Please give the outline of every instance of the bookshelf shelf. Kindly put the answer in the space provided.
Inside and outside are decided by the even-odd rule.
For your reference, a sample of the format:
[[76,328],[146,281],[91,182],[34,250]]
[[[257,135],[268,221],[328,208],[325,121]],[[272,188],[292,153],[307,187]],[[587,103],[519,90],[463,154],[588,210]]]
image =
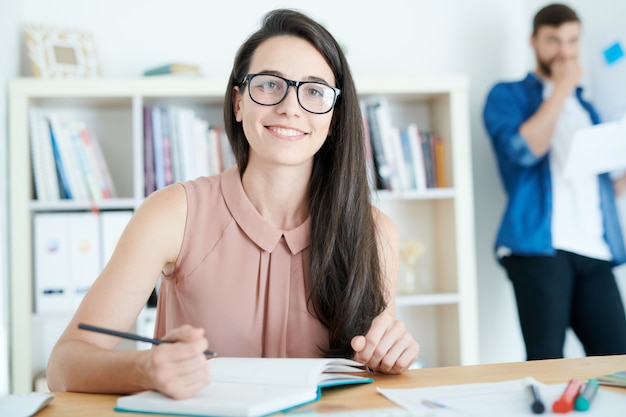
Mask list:
[[396,306],[401,307],[424,306],[431,306],[449,304],[455,304],[460,301],[460,297],[458,293],[436,293],[434,294],[404,295],[400,295],[396,297]]
[[455,196],[455,190],[452,188],[431,188],[433,189],[419,190],[387,191],[380,190],[375,193],[373,197],[374,202],[381,201],[406,200],[426,200],[449,199],[453,199]]
[[42,202],[35,200],[31,200],[29,203],[29,209],[33,212],[71,211],[104,210],[131,210],[138,206],[140,201],[130,198],[115,198],[113,199],[103,200],[91,202],[89,201],[77,201],[69,200],[54,202]]
[[[135,210],[144,199],[143,132],[143,105],[179,105],[192,107],[211,123],[222,125],[222,108],[226,81],[221,79],[155,77],[76,80],[14,79],[9,82],[9,221],[10,343],[11,391],[18,393],[32,390],[33,377],[40,370],[33,357],[42,355],[35,332],[51,322],[65,323],[67,317],[35,313],[33,306],[33,241],[32,218],[36,213],[55,212],[88,211],[92,209],[92,202],[67,201],[44,203],[34,200],[31,172],[29,134],[29,113],[31,108],[78,115],[93,127],[101,144],[120,198],[100,201],[94,205],[100,211]],[[396,222],[401,238],[414,237],[423,241],[426,248],[423,264],[424,273],[432,278],[432,293],[397,296],[396,301],[398,314],[421,345],[421,355],[431,367],[478,363],[478,342],[471,164],[469,132],[468,83],[465,76],[414,77],[356,77],[357,90],[363,99],[382,96],[389,100],[393,124],[402,127],[415,121],[423,129],[437,133],[445,143],[445,152],[447,187],[414,191],[374,192],[374,203]]]

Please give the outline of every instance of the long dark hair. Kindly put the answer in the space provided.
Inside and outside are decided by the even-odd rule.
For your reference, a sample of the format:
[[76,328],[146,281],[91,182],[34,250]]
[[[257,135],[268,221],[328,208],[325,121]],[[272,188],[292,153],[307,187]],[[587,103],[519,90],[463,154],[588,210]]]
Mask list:
[[322,352],[327,356],[351,357],[354,352],[350,344],[353,336],[367,333],[373,319],[386,308],[386,300],[377,241],[377,234],[370,201],[370,192],[366,171],[364,132],[357,94],[347,61],[337,42],[325,28],[305,15],[293,10],[281,9],[269,12],[265,17],[261,28],[250,36],[237,53],[225,96],[224,109],[225,127],[241,173],[245,171],[249,156],[249,146],[244,134],[242,124],[236,121],[233,109],[234,86],[240,86],[249,69],[251,59],[258,46],[267,39],[278,36],[295,36],[310,42],[324,57],[334,74],[337,86],[342,91],[334,109],[329,136],[314,157],[311,180],[309,186],[308,202],[311,219],[310,269],[311,281],[309,304],[318,318],[329,329],[329,348]]

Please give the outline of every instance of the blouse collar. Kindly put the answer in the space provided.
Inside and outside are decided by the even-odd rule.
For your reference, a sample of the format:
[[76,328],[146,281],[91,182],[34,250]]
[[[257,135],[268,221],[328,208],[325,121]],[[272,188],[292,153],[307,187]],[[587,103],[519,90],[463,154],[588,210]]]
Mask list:
[[309,246],[310,242],[310,234],[311,220],[310,216],[300,225],[293,229],[287,231],[277,228],[266,221],[256,209],[246,194],[241,181],[241,177],[237,165],[223,172],[221,176],[221,191],[227,206],[236,222],[251,240],[266,252],[272,252],[283,236],[292,254],[296,254]]

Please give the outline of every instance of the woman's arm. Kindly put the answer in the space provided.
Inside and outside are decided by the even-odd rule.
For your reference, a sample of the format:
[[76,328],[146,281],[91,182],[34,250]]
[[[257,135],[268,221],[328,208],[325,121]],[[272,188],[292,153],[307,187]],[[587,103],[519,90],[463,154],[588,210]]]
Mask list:
[[51,391],[68,391],[114,393],[127,393],[150,389],[157,390],[176,398],[188,397],[208,383],[209,372],[203,352],[208,346],[203,330],[186,326],[174,330],[164,337],[181,343],[163,344],[146,351],[114,350],[119,342],[118,338],[77,329],[80,322],[127,332],[144,306],[160,274],[175,264],[182,242],[186,220],[187,204],[185,189],[180,185],[174,185],[151,194],[134,215],[123,233],[110,260],[85,296],[79,308],[52,351],[47,367],[48,383]]
[[403,322],[395,318],[395,297],[397,285],[399,254],[398,236],[396,227],[386,215],[374,208],[374,216],[377,226],[378,234],[379,250],[385,287],[389,298],[386,310],[374,319],[370,328],[365,336],[355,336],[352,340],[352,347],[355,351],[354,359],[377,371],[394,374],[402,373],[415,361],[419,352],[419,345],[406,330]]

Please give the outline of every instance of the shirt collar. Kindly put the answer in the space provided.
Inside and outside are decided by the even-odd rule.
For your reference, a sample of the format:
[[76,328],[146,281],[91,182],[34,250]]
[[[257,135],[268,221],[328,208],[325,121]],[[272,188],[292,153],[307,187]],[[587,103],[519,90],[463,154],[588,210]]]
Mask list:
[[300,225],[293,229],[285,231],[272,225],[265,220],[256,209],[246,194],[242,184],[238,168],[235,166],[223,172],[221,176],[221,191],[228,208],[236,222],[248,237],[256,244],[267,252],[272,252],[283,236],[292,254],[296,254],[309,246],[310,242],[310,230],[311,220],[310,216]]

